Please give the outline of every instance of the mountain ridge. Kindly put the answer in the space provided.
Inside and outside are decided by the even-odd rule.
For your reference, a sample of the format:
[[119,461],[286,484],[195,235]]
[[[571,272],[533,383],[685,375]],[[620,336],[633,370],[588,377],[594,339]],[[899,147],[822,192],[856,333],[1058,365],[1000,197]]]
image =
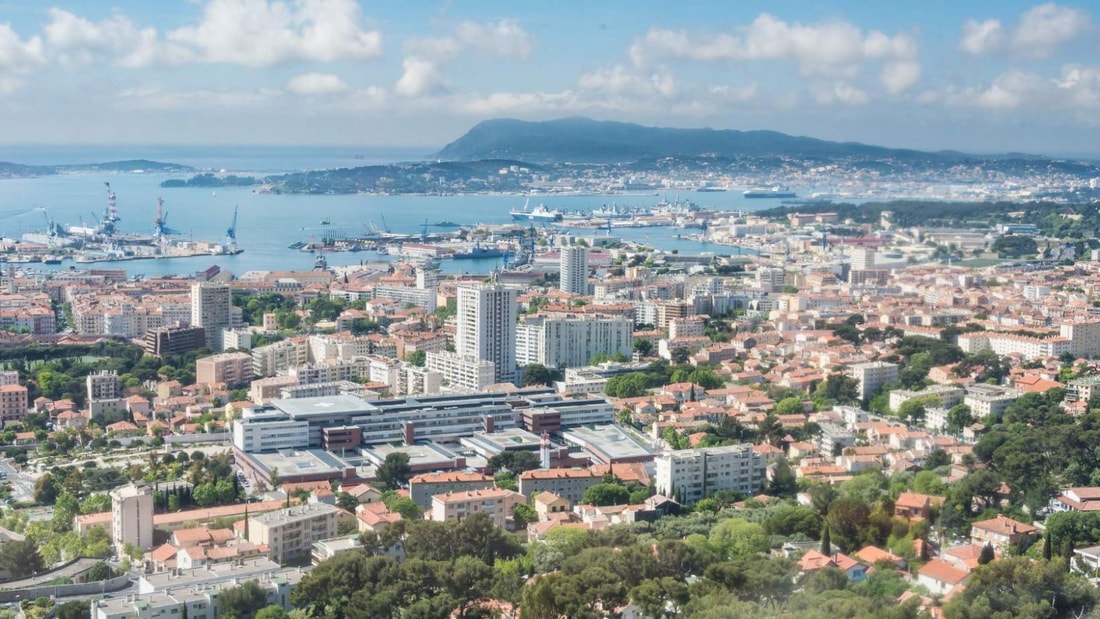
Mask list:
[[506,118],[481,121],[460,137],[443,147],[432,158],[461,161],[498,158],[544,163],[625,163],[650,158],[686,156],[762,157],[881,158],[940,161],[1013,158],[1021,159],[1042,157],[1018,153],[995,155],[974,155],[951,150],[934,151],[878,146],[851,141],[839,142],[804,136],[797,136],[771,130],[748,130],[697,128],[687,129],[649,126],[615,121],[599,121],[584,117],[568,117],[549,121],[528,121]]

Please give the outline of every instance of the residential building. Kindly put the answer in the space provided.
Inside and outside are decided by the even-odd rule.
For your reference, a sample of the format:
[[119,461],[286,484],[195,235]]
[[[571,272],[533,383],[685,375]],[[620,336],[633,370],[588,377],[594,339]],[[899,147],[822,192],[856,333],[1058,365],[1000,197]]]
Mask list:
[[682,504],[691,504],[719,490],[732,490],[748,495],[755,495],[766,481],[765,477],[767,461],[766,456],[756,453],[750,444],[739,444],[728,446],[670,451],[656,456],[656,489],[658,493],[674,498]]
[[553,468],[551,469],[538,469],[525,471],[519,475],[518,488],[520,493],[527,499],[544,492],[556,495],[574,504],[581,503],[585,492],[590,487],[603,482],[603,476],[594,470],[586,468]]
[[465,357],[470,357],[494,363],[494,383],[514,382],[516,370],[516,322],[518,313],[517,296],[515,289],[505,288],[498,284],[476,284],[472,285],[462,285],[457,288],[457,328],[455,338],[456,354]]
[[425,510],[432,508],[432,497],[436,495],[477,490],[487,490],[495,487],[495,483],[492,477],[478,473],[453,471],[449,472],[436,472],[417,475],[409,479],[409,488],[410,498]]
[[117,372],[109,370],[102,370],[86,376],[86,393],[88,401],[105,400],[113,400],[120,398],[120,387]]
[[29,408],[28,395],[28,391],[27,387],[17,384],[7,384],[0,387],[0,421],[5,425],[10,422],[21,421],[27,413]]
[[970,573],[961,569],[942,559],[936,558],[923,565],[918,572],[917,583],[927,588],[929,592],[935,595],[945,595],[949,593],[955,588],[966,583],[969,579]]
[[426,353],[426,367],[429,372],[436,373],[450,386],[470,391],[480,391],[497,382],[497,375],[496,364],[491,361],[468,355],[462,355],[456,352],[441,351]]
[[215,384],[222,383],[230,387],[234,387],[247,385],[253,378],[252,356],[248,353],[242,352],[234,352],[232,353],[223,353],[200,358],[196,360],[196,382],[200,384]]
[[1012,548],[1024,549],[1038,539],[1038,529],[1034,526],[1014,520],[1003,515],[999,515],[995,518],[972,523],[971,536],[972,542],[978,544],[990,543],[997,551],[1005,552]]
[[267,544],[271,560],[281,565],[310,555],[315,542],[336,537],[337,531],[337,517],[342,510],[329,504],[317,502],[298,505],[248,518],[246,529],[248,541],[257,544]]
[[143,338],[143,346],[145,353],[155,357],[163,357],[169,355],[181,355],[201,348],[206,345],[206,336],[204,327],[175,325],[152,329],[146,332]]
[[435,521],[462,520],[474,513],[485,513],[496,526],[505,527],[507,522],[511,517],[515,506],[526,502],[524,495],[518,492],[502,489],[493,488],[482,490],[473,490],[438,494],[432,497],[430,519]]
[[232,320],[232,302],[231,289],[228,284],[208,282],[197,282],[192,285],[191,292],[191,325],[204,328],[206,347],[212,350],[223,350],[222,331],[233,327]]
[[153,547],[154,511],[153,487],[131,483],[113,490],[109,494],[112,501],[111,523],[112,539],[117,553],[121,555],[124,547],[128,544],[143,550],[149,550]]
[[587,366],[595,355],[629,357],[633,352],[633,320],[628,318],[596,315],[567,315],[551,317],[530,317],[516,328],[517,362],[521,365],[536,363],[552,368],[570,368]]
[[561,248],[560,257],[560,289],[565,292],[578,295],[588,295],[588,248],[581,246],[567,246]]
[[1013,389],[995,385],[975,384],[967,387],[963,403],[969,407],[973,416],[979,420],[990,415],[1000,415],[1023,394]]
[[858,392],[860,400],[867,401],[872,396],[885,384],[896,381],[898,376],[898,368],[896,364],[880,361],[875,361],[848,365],[848,374],[858,381]]

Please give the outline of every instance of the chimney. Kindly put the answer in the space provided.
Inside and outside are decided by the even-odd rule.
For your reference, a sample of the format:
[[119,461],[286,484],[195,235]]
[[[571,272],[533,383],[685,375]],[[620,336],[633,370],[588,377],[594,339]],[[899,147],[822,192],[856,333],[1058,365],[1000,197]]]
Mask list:
[[541,436],[540,449],[540,467],[545,470],[550,468],[551,463],[550,444],[550,438],[548,433],[543,433]]

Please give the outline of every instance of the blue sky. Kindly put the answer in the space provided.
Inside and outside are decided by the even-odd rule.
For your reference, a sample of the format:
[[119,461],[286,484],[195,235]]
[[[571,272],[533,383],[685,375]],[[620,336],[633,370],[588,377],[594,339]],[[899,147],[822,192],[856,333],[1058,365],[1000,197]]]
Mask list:
[[760,129],[894,146],[983,152],[1096,153],[1100,147],[1100,5],[1086,2],[1039,3],[1006,1],[838,2],[464,2],[357,2],[353,0],[150,0],[41,2],[0,0],[0,144],[63,143],[321,144],[436,147],[454,139],[479,120],[496,117],[544,119],[578,115],[667,126]]

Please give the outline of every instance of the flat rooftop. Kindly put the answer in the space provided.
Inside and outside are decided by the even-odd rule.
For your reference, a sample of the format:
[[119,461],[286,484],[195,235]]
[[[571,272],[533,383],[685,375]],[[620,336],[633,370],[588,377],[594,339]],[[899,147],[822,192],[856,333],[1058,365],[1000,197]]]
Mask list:
[[605,463],[618,460],[652,458],[655,453],[617,426],[612,424],[592,426],[592,428],[580,427],[563,432],[562,436],[566,442],[580,447],[595,456],[598,461]]
[[397,446],[385,444],[362,448],[362,452],[367,459],[377,465],[382,464],[387,456],[392,453],[404,453],[409,456],[410,466],[415,470],[429,470],[433,467],[446,468],[451,468],[458,455],[453,452],[437,444],[428,442],[423,442],[410,445],[403,445]]
[[146,594],[171,588],[175,592],[186,587],[208,585],[240,578],[240,582],[251,579],[293,578],[296,573],[300,579],[300,571],[295,568],[283,568],[278,564],[266,557],[256,557],[238,562],[217,563],[197,568],[178,570],[178,575],[174,575],[172,571],[142,575],[139,580],[139,593]]
[[332,453],[319,449],[301,450],[284,450],[276,452],[262,453],[249,453],[244,455],[269,474],[273,468],[277,468],[280,475],[284,477],[299,475],[332,474],[341,475],[349,466]]
[[507,450],[539,450],[541,443],[541,438],[535,434],[520,428],[505,428],[491,433],[480,431],[469,437],[463,437],[459,439],[460,444],[476,451],[481,454],[495,455]]
[[330,415],[371,413],[377,410],[375,406],[361,397],[352,395],[334,395],[330,396],[272,400],[268,405],[293,417],[325,416]]

